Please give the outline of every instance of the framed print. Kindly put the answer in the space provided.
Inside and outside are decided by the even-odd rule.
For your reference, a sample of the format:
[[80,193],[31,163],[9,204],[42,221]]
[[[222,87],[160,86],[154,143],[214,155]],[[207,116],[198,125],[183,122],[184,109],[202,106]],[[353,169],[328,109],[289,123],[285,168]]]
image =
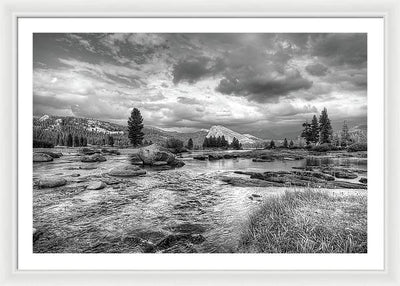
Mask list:
[[[182,278],[207,272],[210,276],[251,273],[251,283],[260,283],[269,277],[278,283],[287,284],[308,279],[311,284],[325,275],[334,283],[353,283],[351,275],[369,283],[397,284],[393,268],[398,257],[394,233],[397,228],[394,187],[397,150],[392,152],[398,132],[390,131],[397,123],[393,110],[397,102],[388,95],[389,80],[394,73],[388,61],[391,49],[388,29],[392,24],[386,14],[319,15],[197,14],[186,13],[170,14],[135,13],[127,15],[24,14],[16,11],[13,18],[13,109],[14,158],[13,197],[12,276],[21,281],[21,274],[58,273],[69,280],[68,274],[93,279],[97,273],[105,276],[104,284],[116,273],[124,284],[133,276],[145,283],[151,273],[174,273]],[[388,230],[389,221],[394,229]]]
[[[371,18],[326,19],[208,18],[64,19],[38,18],[19,19],[18,23],[19,143],[19,173],[27,174],[32,169],[32,180],[19,176],[19,208],[18,267],[22,269],[87,269],[165,270],[311,269],[338,270],[379,270],[383,268],[383,206],[383,192],[367,192],[383,186],[383,19]],[[25,118],[28,113],[33,118],[32,125]]]

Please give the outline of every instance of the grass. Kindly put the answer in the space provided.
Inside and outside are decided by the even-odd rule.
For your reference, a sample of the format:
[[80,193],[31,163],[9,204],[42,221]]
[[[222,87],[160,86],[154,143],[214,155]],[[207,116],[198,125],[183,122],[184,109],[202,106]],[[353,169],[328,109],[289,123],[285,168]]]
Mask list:
[[367,253],[367,195],[350,195],[346,196],[332,195],[325,192],[310,190],[305,191],[286,191],[283,195],[271,198],[252,214],[244,228],[239,245],[238,252],[265,253]]

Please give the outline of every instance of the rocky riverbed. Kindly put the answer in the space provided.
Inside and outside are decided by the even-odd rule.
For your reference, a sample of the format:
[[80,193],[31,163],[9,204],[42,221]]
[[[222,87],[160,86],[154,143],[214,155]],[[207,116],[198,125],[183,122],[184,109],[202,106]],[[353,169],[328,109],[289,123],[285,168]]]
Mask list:
[[117,253],[150,252],[166,253],[171,252],[235,252],[241,229],[249,214],[264,200],[290,189],[309,188],[323,188],[339,194],[354,193],[365,193],[367,188],[367,160],[365,152],[355,153],[339,152],[314,154],[304,150],[261,150],[196,152],[173,155],[167,150],[102,149],[98,148],[78,149],[34,149],[33,186],[33,206],[34,252],[59,253]]

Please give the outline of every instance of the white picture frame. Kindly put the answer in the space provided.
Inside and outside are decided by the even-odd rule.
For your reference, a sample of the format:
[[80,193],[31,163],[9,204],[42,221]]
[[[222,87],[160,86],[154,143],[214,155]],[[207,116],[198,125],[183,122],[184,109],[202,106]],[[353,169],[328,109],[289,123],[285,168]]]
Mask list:
[[[1,50],[2,62],[6,64],[1,68],[2,88],[2,133],[2,138],[9,138],[1,149],[4,167],[1,182],[3,186],[1,195],[2,211],[1,215],[3,234],[1,244],[3,256],[0,263],[2,283],[6,285],[23,285],[33,281],[39,284],[53,284],[61,280],[65,283],[75,285],[92,283],[101,284],[113,284],[117,278],[119,284],[141,283],[175,285],[177,281],[187,285],[202,285],[208,283],[238,285],[242,283],[260,285],[270,281],[274,284],[286,285],[295,284],[320,285],[322,278],[325,284],[335,285],[339,283],[371,285],[395,285],[400,284],[397,271],[399,264],[399,243],[398,239],[399,223],[395,221],[398,216],[398,195],[395,191],[398,184],[396,176],[399,154],[395,151],[398,141],[398,126],[399,120],[395,109],[400,105],[394,94],[400,89],[395,77],[399,74],[399,58],[395,52],[399,45],[398,25],[400,21],[394,17],[399,12],[400,6],[396,1],[371,1],[360,4],[341,1],[336,7],[329,1],[323,2],[332,4],[321,8],[320,1],[314,0],[288,4],[256,1],[252,3],[240,3],[240,1],[224,1],[216,7],[208,8],[207,1],[188,3],[181,2],[176,6],[154,2],[138,1],[134,3],[118,1],[112,11],[108,10],[106,1],[101,1],[92,6],[88,5],[82,8],[77,1],[64,6],[70,10],[65,12],[62,3],[54,6],[37,5],[17,1],[5,0],[1,8],[6,17],[2,18],[6,41],[10,44]],[[195,17],[342,17],[382,17],[385,22],[386,47],[385,74],[385,209],[385,241],[386,245],[385,258],[385,269],[381,271],[231,271],[220,272],[186,271],[174,272],[132,271],[126,272],[112,271],[21,271],[17,269],[16,249],[17,233],[16,198],[17,181],[16,162],[17,158],[16,141],[17,120],[16,83],[16,20],[20,17],[78,17],[104,17]],[[353,12],[358,10],[364,12]]]

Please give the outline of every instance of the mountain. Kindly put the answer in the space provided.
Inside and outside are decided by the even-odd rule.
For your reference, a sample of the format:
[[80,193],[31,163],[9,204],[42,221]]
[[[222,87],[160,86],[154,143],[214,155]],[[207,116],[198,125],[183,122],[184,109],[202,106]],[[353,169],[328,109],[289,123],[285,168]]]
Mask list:
[[220,137],[224,136],[226,140],[230,143],[232,142],[234,137],[236,137],[239,141],[241,143],[244,145],[247,144],[254,144],[263,141],[263,140],[252,135],[248,134],[241,134],[225,127],[220,125],[215,125],[217,126],[212,126],[209,130],[208,134],[205,136],[208,138],[213,136],[216,137]]
[[[95,119],[72,117],[55,116],[43,115],[42,117],[33,117],[33,123],[34,139],[43,140],[51,142],[55,145],[59,144],[58,140],[68,134],[76,135],[80,136],[87,137],[89,144],[102,144],[107,137],[107,135],[113,136],[116,144],[124,146],[130,145],[127,133],[128,130],[126,126]],[[191,137],[195,145],[201,146],[207,133],[206,131],[202,131],[187,133],[183,133],[166,131],[156,127],[148,126],[144,126],[143,130],[144,136],[144,140],[162,145],[168,138],[175,138],[181,140],[186,144]]]
[[150,141],[154,143],[163,144],[167,139],[171,138],[175,138],[181,140],[186,144],[191,137],[195,146],[202,146],[205,136],[206,138],[207,132],[205,131],[200,131],[194,132],[184,133],[173,131],[166,131],[156,127],[146,126],[142,129],[145,135],[145,140]]

